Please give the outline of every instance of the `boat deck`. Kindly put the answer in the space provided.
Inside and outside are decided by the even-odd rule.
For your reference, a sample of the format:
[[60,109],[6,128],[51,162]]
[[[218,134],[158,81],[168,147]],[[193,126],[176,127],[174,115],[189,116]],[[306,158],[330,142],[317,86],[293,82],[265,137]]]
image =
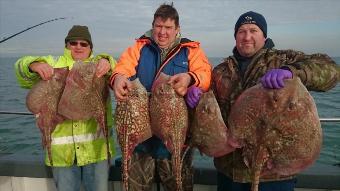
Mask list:
[[[49,191],[56,191],[52,177],[51,168],[44,165],[43,156],[32,156],[13,154],[2,154],[0,157],[0,191],[30,191],[34,190]],[[325,165],[316,163],[316,164],[297,175],[297,180],[296,191],[340,191],[340,166]],[[194,191],[216,191],[216,172],[210,160],[205,163],[200,161],[195,161],[194,164],[195,169],[194,182],[195,184]],[[110,184],[110,191],[118,191],[122,190],[121,177],[121,170],[117,160],[112,160],[109,178]],[[157,191],[157,186],[155,183],[153,191]]]

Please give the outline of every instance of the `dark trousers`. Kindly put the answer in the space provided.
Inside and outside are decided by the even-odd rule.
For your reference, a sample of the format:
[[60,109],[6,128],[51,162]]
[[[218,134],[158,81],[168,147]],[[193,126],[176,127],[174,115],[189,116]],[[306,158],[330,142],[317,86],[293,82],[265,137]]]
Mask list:
[[[135,152],[132,156],[130,163],[128,183],[130,191],[152,191],[152,183],[155,182],[157,176],[163,187],[163,191],[179,191],[177,189],[176,178],[172,168],[172,161],[169,159],[156,159],[152,158],[149,154]],[[186,154],[183,160],[183,165],[181,170],[182,182],[181,186],[180,191],[193,191],[193,165],[192,167],[193,153],[191,148]]]
[[[223,174],[219,172],[218,171],[217,178],[217,191],[250,191],[251,189],[251,183],[245,183],[233,182],[233,180]],[[294,178],[295,179],[291,179],[279,181],[264,182],[260,182],[259,187],[259,191],[294,191],[294,188],[296,183],[296,179]]]

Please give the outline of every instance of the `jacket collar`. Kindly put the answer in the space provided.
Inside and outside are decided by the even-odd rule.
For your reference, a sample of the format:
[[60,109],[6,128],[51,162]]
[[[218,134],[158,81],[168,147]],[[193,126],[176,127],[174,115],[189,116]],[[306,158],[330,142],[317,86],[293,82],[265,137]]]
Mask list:
[[[72,62],[76,61],[72,58],[71,51],[69,49],[65,48],[64,49],[64,56],[67,60],[68,61],[72,61]],[[89,62],[94,58],[93,51],[91,51],[90,55],[86,60],[85,58],[84,62]]]

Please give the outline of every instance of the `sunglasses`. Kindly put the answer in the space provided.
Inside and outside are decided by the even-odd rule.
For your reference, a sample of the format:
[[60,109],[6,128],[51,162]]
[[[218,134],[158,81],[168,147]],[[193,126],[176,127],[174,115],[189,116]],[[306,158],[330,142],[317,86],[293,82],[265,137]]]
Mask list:
[[81,42],[73,41],[69,41],[69,44],[72,46],[77,46],[79,43],[81,47],[87,47],[90,45],[86,42]]

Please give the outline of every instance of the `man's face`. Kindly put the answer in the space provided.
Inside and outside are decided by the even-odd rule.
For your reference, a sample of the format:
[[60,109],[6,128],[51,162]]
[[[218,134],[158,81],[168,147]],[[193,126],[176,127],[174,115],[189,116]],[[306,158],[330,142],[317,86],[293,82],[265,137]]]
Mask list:
[[90,56],[91,50],[90,46],[88,42],[84,40],[73,40],[68,42],[67,43],[67,47],[71,52],[72,58],[75,60],[84,60],[88,58]]
[[153,38],[160,48],[169,48],[171,44],[175,41],[177,33],[179,32],[180,28],[175,26],[175,21],[170,19],[163,21],[162,18],[158,17],[159,18],[156,18],[153,25],[152,36]]
[[264,45],[266,40],[262,31],[257,25],[253,24],[244,24],[242,25],[241,25],[236,34],[236,47],[241,56],[247,57],[251,57],[259,51]]

